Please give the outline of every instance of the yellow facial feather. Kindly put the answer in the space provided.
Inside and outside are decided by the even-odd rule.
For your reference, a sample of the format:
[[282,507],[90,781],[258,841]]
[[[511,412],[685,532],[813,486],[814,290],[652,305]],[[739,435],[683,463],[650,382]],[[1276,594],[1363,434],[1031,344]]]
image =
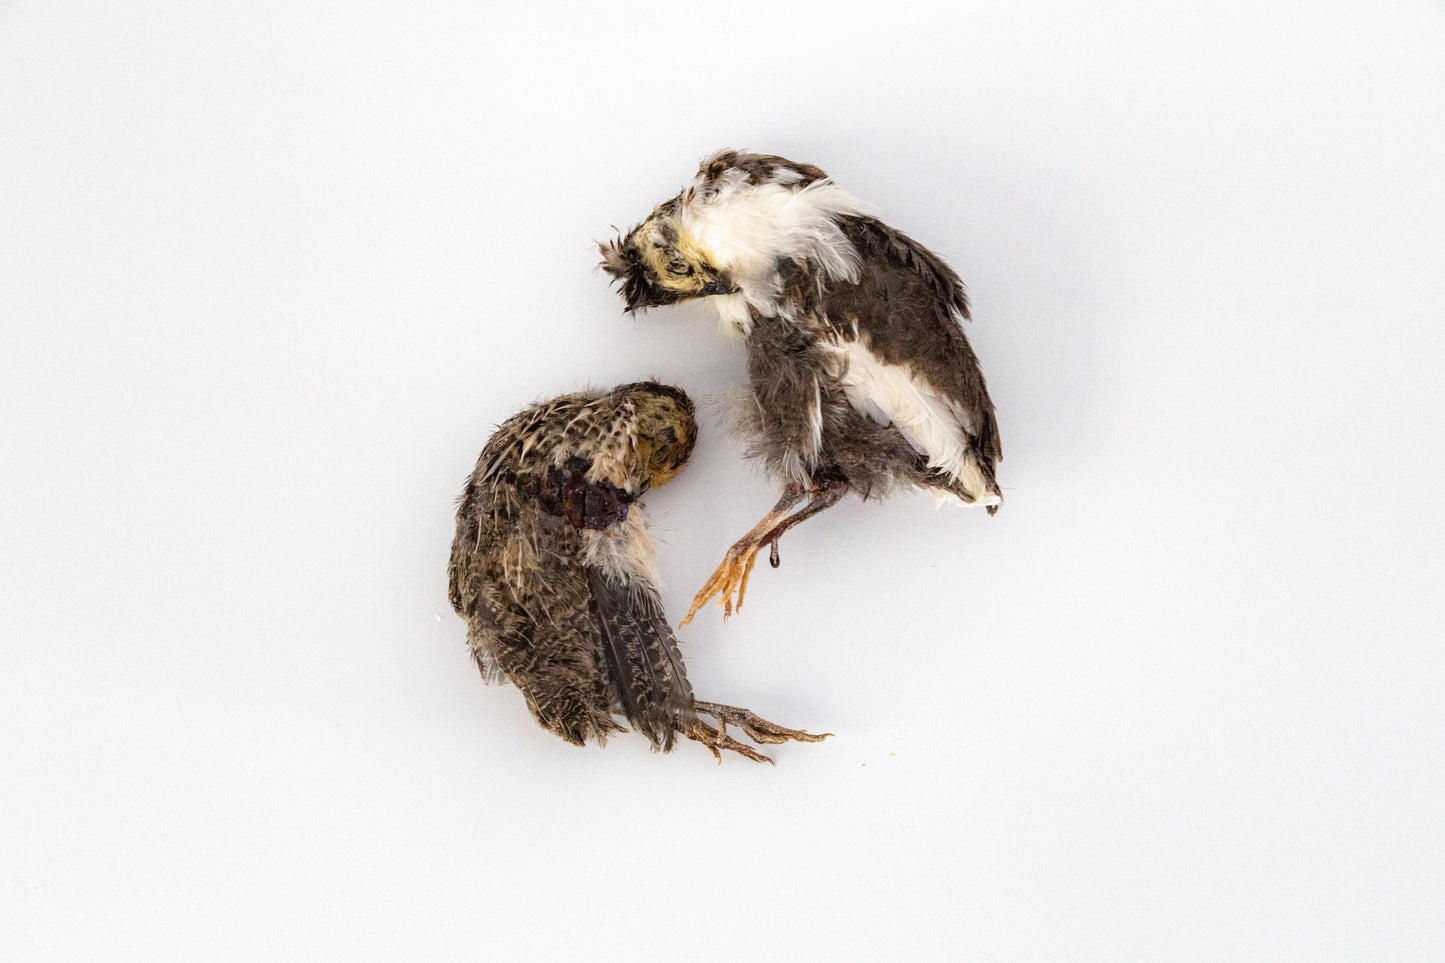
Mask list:
[[[709,260],[705,251],[685,233],[674,218],[657,216],[644,223],[637,233],[642,260],[657,280],[658,286],[681,293],[699,295],[707,283]],[[670,233],[678,239],[671,246],[661,239]]]
[[697,439],[697,425],[688,400],[680,403],[677,399],[650,391],[641,391],[632,396],[637,415],[637,460],[639,473],[646,476],[650,487],[658,487],[673,479],[691,455]]

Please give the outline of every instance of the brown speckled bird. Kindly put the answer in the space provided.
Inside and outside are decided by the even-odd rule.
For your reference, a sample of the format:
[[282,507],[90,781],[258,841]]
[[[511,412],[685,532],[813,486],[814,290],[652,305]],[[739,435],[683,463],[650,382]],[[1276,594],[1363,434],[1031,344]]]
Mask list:
[[[485,446],[460,498],[449,570],[449,598],[454,609],[468,624],[468,643],[487,681],[512,681],[521,690],[537,723],[578,746],[625,729],[613,718],[619,713],[663,752],[672,750],[677,734],[706,745],[720,760],[724,748],[758,761],[771,761],[726,733],[730,724],[759,743],[816,742],[826,736],[779,727],[742,708],[696,701],[657,592],[654,551],[637,501],[644,492],[673,478],[692,453],[697,432],[692,401],[679,388],[646,381],[599,392],[574,393],[532,406],[503,423]],[[717,729],[699,719],[701,714],[718,721]]]
[[1002,456],[998,425],[977,359],[961,328],[969,310],[961,279],[939,256],[871,215],[866,205],[837,186],[817,167],[774,156],[724,150],[706,159],[692,182],[624,236],[601,246],[604,269],[618,281],[629,311],[705,297],[717,310],[723,332],[745,339],[752,402],[741,415],[751,450],[785,486],[775,508],[736,544],[694,600],[683,625],[714,595],[728,617],[741,604],[758,551],[769,545],[771,565],[778,566],[777,541],[789,528],[827,508],[852,490],[867,499],[901,486],[926,490],[941,498],[996,511],[1002,500],[994,469]]

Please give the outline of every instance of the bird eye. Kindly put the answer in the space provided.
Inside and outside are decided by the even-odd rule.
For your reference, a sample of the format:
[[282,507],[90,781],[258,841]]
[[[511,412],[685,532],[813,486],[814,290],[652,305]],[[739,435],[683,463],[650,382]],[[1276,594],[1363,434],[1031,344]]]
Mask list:
[[678,258],[674,258],[667,264],[667,270],[672,274],[681,276],[685,276],[691,273],[691,267],[683,260]]

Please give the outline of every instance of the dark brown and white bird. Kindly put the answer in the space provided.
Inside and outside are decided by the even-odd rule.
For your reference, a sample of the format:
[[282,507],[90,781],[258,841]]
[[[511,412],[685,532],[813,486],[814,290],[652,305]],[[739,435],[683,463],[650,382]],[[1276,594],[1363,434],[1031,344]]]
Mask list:
[[741,605],[757,552],[768,545],[773,567],[778,566],[777,541],[789,528],[836,503],[850,490],[867,499],[903,486],[927,490],[940,498],[997,510],[1002,498],[994,471],[1003,454],[995,414],[979,364],[961,328],[969,309],[960,277],[937,255],[870,214],[868,207],[813,166],[775,156],[725,150],[706,158],[691,183],[623,237],[601,245],[604,269],[618,281],[629,311],[705,297],[716,308],[724,331],[745,339],[752,402],[742,416],[751,450],[784,485],[781,499],[756,527],[730,548],[723,562],[694,600],[683,625],[714,595],[726,616]]
[[[726,733],[730,723],[759,743],[814,742],[825,736],[780,727],[738,707],[695,701],[678,646],[657,594],[654,551],[637,501],[644,492],[673,478],[692,454],[697,432],[692,401],[678,388],[646,381],[599,392],[574,393],[529,407],[502,424],[486,444],[460,499],[449,568],[449,598],[454,609],[468,624],[468,642],[486,680],[516,683],[537,723],[578,746],[625,729],[613,717],[619,713],[663,752],[673,749],[677,735],[705,744],[715,755],[724,748],[761,762],[768,759]],[[699,714],[716,720],[717,729],[701,720]]]

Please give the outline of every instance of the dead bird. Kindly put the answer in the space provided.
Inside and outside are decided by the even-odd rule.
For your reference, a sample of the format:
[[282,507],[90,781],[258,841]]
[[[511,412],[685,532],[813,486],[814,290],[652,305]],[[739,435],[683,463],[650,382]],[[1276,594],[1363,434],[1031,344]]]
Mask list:
[[992,515],[1003,501],[995,470],[1003,455],[998,425],[981,370],[960,323],[970,315],[964,285],[951,267],[918,242],[872,216],[868,206],[835,184],[820,168],[776,156],[724,150],[705,159],[692,182],[624,236],[600,245],[603,267],[618,282],[629,312],[704,297],[716,308],[724,332],[745,339],[752,403],[742,415],[751,450],[784,485],[780,501],[752,530],[729,549],[723,562],[695,597],[683,625],[714,595],[728,617],[742,603],[757,554],[766,545],[774,568],[779,564],[777,542],[789,528],[835,504],[851,490],[868,499],[901,487],[923,488],[941,499],[982,506]]
[[693,403],[681,389],[654,382],[639,382],[604,391],[569,394],[530,407],[504,422],[486,444],[460,498],[449,568],[449,597],[454,610],[468,623],[467,641],[487,682],[511,681],[520,689],[537,723],[577,746],[626,730],[615,718],[619,714],[663,753],[672,750],[679,735],[704,744],[720,761],[723,748],[757,761],[772,761],[727,733],[730,724],[759,744],[819,741],[827,736],[781,727],[741,708],[696,700],[658,594],[655,555],[638,500],[648,489],[671,481],[691,455],[698,435]]

